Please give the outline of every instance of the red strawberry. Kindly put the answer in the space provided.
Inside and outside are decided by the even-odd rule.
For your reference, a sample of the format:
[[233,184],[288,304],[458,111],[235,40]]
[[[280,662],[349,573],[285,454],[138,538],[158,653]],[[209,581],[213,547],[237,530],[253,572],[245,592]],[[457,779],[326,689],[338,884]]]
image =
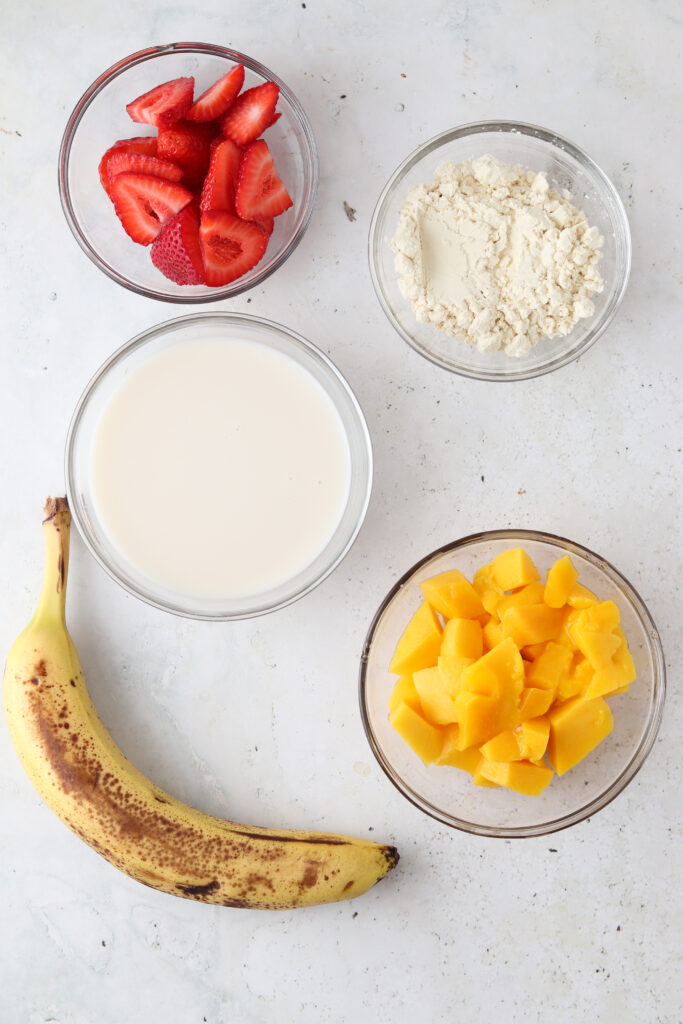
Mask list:
[[196,100],[185,115],[187,120],[198,122],[208,122],[224,114],[236,98],[244,82],[244,68],[241,64],[237,64],[225,75],[216,82]]
[[157,156],[175,162],[183,168],[183,185],[192,186],[201,183],[209,166],[211,141],[214,136],[214,125],[202,124],[180,121],[169,128],[160,130],[157,145]]
[[206,283],[199,240],[199,219],[195,206],[191,202],[163,226],[153,243],[150,253],[153,264],[169,279],[180,285],[196,285]]
[[227,212],[213,210],[203,213],[199,233],[207,285],[213,286],[224,285],[240,277],[259,262],[265,252],[268,240],[264,231],[256,224],[245,221]]
[[235,199],[236,210],[239,216],[247,220],[261,220],[265,218],[278,216],[294,204],[278,174],[268,147],[264,140],[260,139],[248,145],[241,159]]
[[136,153],[153,157],[157,151],[157,142],[156,137],[149,136],[120,140],[116,141],[105,153],[101,159],[99,166],[99,175],[101,183],[106,192],[110,196],[107,168],[109,161],[114,155],[122,152],[131,153]]
[[123,173],[136,173],[152,175],[177,182],[182,178],[183,173],[182,168],[172,162],[145,155],[121,151],[112,155],[107,166],[107,174],[110,182],[117,175]]
[[242,153],[241,149],[230,140],[221,137],[222,141],[213,151],[210,164],[203,186],[200,203],[200,208],[202,212],[215,209],[235,213],[235,189]]
[[274,113],[266,128],[270,127],[276,123],[282,115],[281,112],[276,112],[278,113]]
[[143,245],[148,245],[156,238],[164,224],[192,200],[192,193],[181,185],[158,177],[144,174],[125,173],[116,176],[111,183],[111,197],[114,203],[115,210],[127,234],[136,242]]
[[158,86],[129,103],[126,108],[133,121],[151,124],[161,128],[166,128],[182,118],[192,105],[194,86],[194,78],[188,77],[170,81]]
[[223,116],[221,120],[221,127],[224,135],[243,147],[258,137],[272,123],[279,94],[279,88],[274,82],[267,82],[241,94]]
[[267,218],[263,218],[255,222],[259,224],[259,225],[265,232],[268,237],[272,235],[274,227],[274,220],[271,216]]

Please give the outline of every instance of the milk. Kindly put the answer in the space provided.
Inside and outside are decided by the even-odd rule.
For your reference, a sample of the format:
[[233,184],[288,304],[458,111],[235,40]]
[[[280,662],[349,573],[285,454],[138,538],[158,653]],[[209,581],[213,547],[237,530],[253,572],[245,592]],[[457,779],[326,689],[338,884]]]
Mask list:
[[310,373],[291,358],[256,341],[187,341],[156,355],[130,373],[106,404],[94,434],[91,456],[91,482],[96,512],[111,543],[137,570],[158,583],[188,595],[231,598],[260,594],[286,582],[308,566],[330,541],[345,509],[350,483],[350,454],[342,422],[330,398]]

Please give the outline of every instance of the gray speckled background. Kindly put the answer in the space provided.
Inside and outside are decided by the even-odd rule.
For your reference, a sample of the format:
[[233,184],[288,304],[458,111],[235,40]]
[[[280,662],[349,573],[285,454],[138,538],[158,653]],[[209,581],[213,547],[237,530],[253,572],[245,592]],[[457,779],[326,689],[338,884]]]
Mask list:
[[[61,492],[63,438],[72,408],[88,377],[120,342],[178,310],[131,295],[104,278],[78,250],[62,217],[56,187],[56,156],[63,126],[76,98],[104,67],[147,44],[194,38],[235,46],[273,67],[294,89],[312,119],[321,154],[321,193],[311,228],[290,261],[262,287],[223,307],[263,314],[303,333],[333,357],[362,400],[375,444],[375,492],[365,527],[347,560],[317,591],[285,611],[251,622],[215,626],[175,620],[130,598],[104,575],[75,538],[69,619],[96,704],[123,750],[157,782],[207,810],[263,824],[329,827],[396,842],[403,856],[398,871],[358,901],[304,912],[267,914],[209,908],[147,891],[110,868],[52,817],[29,785],[1,728],[3,926],[0,936],[2,1024],[242,1024],[482,1021],[677,1024],[681,1002],[681,711],[681,341],[680,180],[681,10],[674,2],[479,3],[244,3],[204,0],[195,16],[181,5],[32,0],[3,10],[0,125],[3,330],[0,407],[3,495],[0,540],[0,651],[4,651],[30,615],[41,572],[40,506],[46,492]],[[477,529],[518,525],[561,533],[597,550],[623,571],[644,597],[661,631],[669,672],[669,696],[660,737],[647,764],[625,793],[593,820],[549,838],[512,843],[468,838],[426,819],[395,792],[374,762],[360,727],[356,690],[357,661],[368,621],[391,583],[430,548]],[[408,349],[385,320],[373,293],[366,264],[367,228],[376,196],[396,164],[419,143],[452,124],[497,117],[537,122],[584,146],[614,180],[627,206],[634,240],[633,273],[625,301],[606,335],[578,362],[539,380],[504,387],[465,381],[438,370]]]

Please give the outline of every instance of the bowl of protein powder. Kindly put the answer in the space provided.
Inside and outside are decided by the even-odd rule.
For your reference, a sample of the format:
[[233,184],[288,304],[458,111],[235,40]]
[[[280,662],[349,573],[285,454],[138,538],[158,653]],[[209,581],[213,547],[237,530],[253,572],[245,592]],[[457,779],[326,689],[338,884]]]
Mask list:
[[521,123],[485,121],[442,132],[411,154],[394,172],[379,198],[370,227],[369,253],[372,278],[381,306],[398,332],[416,351],[444,368],[468,377],[487,380],[518,380],[540,375],[570,362],[586,351],[607,328],[624,294],[630,270],[631,244],[627,216],[616,189],[595,162],[573,143],[545,129]]

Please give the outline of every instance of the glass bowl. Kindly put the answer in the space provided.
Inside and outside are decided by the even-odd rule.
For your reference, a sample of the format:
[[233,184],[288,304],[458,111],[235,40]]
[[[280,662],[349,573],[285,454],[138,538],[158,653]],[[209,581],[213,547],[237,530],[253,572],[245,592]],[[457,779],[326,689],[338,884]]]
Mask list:
[[[78,244],[99,269],[123,286],[139,294],[164,301],[190,304],[216,301],[235,296],[263,281],[286,260],[301,240],[311,217],[319,180],[318,155],[311,125],[299,101],[285,83],[265,66],[238,51],[203,43],[179,43],[149,48],[125,58],[106,70],[85,92],[70,115],[62,140],[59,158],[59,190],[64,214]],[[134,123],[126,112],[126,103],[159,84],[183,76],[194,76],[196,97],[237,62],[245,65],[245,89],[270,79],[280,87],[278,110],[282,115],[265,135],[279,172],[293,200],[293,207],[275,219],[275,226],[263,259],[242,277],[223,287],[180,286],[165,278],[151,262],[149,247],[138,246],[126,235],[99,180],[98,165],[103,154],[117,139],[156,134],[154,126]]]
[[[541,127],[508,121],[483,121],[443,132],[415,150],[395,171],[382,191],[372,218],[369,237],[369,261],[373,283],[382,308],[401,337],[419,353],[444,368],[470,378],[497,381],[520,380],[540,375],[563,366],[585,352],[606,329],[624,295],[630,271],[631,255],[630,233],[625,210],[616,190],[602,170],[575,144]],[[400,292],[391,243],[408,190],[416,185],[434,180],[437,164],[448,159],[458,163],[488,154],[510,164],[520,164],[533,171],[544,171],[552,188],[569,190],[574,203],[584,212],[590,225],[596,225],[605,239],[599,266],[605,289],[592,297],[594,314],[578,321],[568,336],[541,340],[527,355],[517,358],[501,352],[483,352],[443,332],[430,323],[419,323],[409,302]]]
[[[66,490],[73,517],[88,548],[105,570],[126,590],[157,608],[190,618],[218,620],[249,618],[283,607],[308,593],[341,562],[358,534],[368,506],[372,481],[372,449],[366,423],[354,394],[333,363],[311,343],[281,325],[246,314],[204,312],[173,319],[142,332],[117,350],[94,375],[77,404],[68,432],[65,457]],[[159,353],[190,341],[226,341],[235,340],[255,341],[289,357],[310,374],[324,390],[339,415],[350,453],[350,483],[345,507],[332,537],[315,559],[292,578],[267,591],[249,596],[199,598],[170,588],[144,574],[124,556],[108,536],[95,504],[91,474],[91,455],[94,436],[104,408],[128,374]]]
[[[397,789],[418,808],[445,824],[476,835],[509,838],[545,835],[575,824],[601,810],[622,791],[640,769],[652,747],[661,721],[665,692],[665,666],[658,632],[644,603],[629,582],[606,560],[579,545],[555,535],[525,530],[499,530],[472,535],[442,547],[423,558],[393,586],[374,617],[364,644],[360,672],[360,706],[365,732],[378,762]],[[637,678],[627,693],[608,699],[614,715],[614,729],[602,743],[564,776],[554,776],[546,790],[538,797],[523,796],[511,790],[475,787],[469,774],[457,768],[431,765],[427,768],[389,723],[387,702],[396,679],[387,669],[399,637],[422,599],[420,583],[434,575],[457,567],[471,580],[475,571],[505,549],[519,545],[525,548],[543,576],[556,559],[568,552],[579,574],[579,581],[603,599],[611,599],[619,606],[623,628],[637,669]]]

